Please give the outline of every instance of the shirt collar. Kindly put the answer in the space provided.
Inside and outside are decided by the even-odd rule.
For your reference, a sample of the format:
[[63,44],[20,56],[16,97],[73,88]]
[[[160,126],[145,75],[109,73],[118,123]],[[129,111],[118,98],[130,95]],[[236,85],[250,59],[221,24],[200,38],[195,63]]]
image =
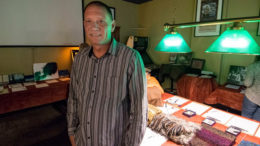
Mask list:
[[[110,54],[114,56],[117,54],[118,50],[117,46],[117,42],[113,37],[112,42],[106,54]],[[91,47],[91,48],[88,55],[90,58],[93,54],[93,47]]]

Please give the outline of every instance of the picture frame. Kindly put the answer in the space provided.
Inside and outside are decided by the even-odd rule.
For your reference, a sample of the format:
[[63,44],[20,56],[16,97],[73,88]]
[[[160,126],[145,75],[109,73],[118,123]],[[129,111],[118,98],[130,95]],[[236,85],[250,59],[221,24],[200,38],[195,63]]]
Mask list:
[[242,85],[244,85],[244,81],[246,76],[247,68],[246,66],[242,66],[230,65],[229,71],[227,79],[227,83],[229,84],[241,86]]
[[170,55],[169,62],[170,64],[181,65],[185,65],[189,66],[191,62],[192,56],[192,52],[188,53],[171,53]]
[[202,70],[204,66],[205,62],[205,60],[203,59],[192,58],[191,63],[191,69],[195,69]]
[[[220,20],[222,16],[222,14],[223,0],[197,0],[196,17],[196,22],[207,22],[211,21]],[[195,27],[194,32],[195,30],[194,35],[197,36],[218,36],[220,33],[221,26],[219,25],[211,25],[209,26],[199,26]]]
[[116,16],[115,18],[115,8],[114,7],[110,7],[110,12],[111,10],[113,20],[115,20]]

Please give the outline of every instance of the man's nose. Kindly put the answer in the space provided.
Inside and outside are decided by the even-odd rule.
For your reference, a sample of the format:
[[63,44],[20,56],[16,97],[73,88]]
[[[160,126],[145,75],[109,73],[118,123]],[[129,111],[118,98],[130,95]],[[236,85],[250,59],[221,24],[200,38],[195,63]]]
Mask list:
[[98,22],[93,22],[93,26],[96,28],[100,27],[99,26]]

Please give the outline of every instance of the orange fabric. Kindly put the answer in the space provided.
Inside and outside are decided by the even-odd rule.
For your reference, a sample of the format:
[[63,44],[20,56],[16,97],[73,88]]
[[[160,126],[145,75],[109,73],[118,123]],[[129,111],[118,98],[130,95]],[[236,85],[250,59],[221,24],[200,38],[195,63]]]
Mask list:
[[[202,116],[198,115],[191,117],[190,118],[185,116],[182,114],[184,110],[182,109],[177,112],[176,111],[173,115],[180,118],[188,121],[192,121],[192,122],[201,124],[201,122],[205,119]],[[260,144],[260,138],[253,136],[248,135],[243,133],[242,133],[237,136],[235,146],[236,146],[243,140],[250,141],[257,144]],[[222,131],[225,131],[227,127],[224,125],[217,123],[212,127],[214,127]],[[162,146],[180,146],[169,140],[162,144]],[[167,93],[165,93],[162,95],[162,99],[164,100],[173,96],[175,96]],[[212,109],[212,107],[203,113],[203,114]],[[193,101],[189,101],[187,104],[180,106],[182,107]],[[260,126],[258,127],[259,129],[260,127]],[[245,119],[247,119],[246,117]]]
[[205,103],[210,104],[216,104],[218,103],[229,107],[237,110],[241,111],[242,107],[243,100],[244,96],[241,92],[240,94],[240,90],[233,89],[227,88],[226,89],[223,85],[222,87],[219,87],[206,98]]
[[161,98],[163,93],[164,93],[164,91],[155,77],[151,76],[149,75],[151,74],[146,74],[147,82],[147,93],[148,103],[153,105],[156,106],[163,106],[163,102]]
[[147,81],[147,87],[158,87],[163,95],[164,91],[157,79],[155,77],[151,76],[148,74],[146,75]]
[[148,103],[153,105],[156,106],[163,106],[163,102],[161,98],[162,95],[161,92],[158,87],[148,87],[147,89],[147,93]]
[[214,78],[203,78],[195,77],[184,75],[178,80],[177,85],[177,89],[178,95],[191,99],[191,100],[203,103],[206,98],[216,89],[217,85],[217,84]]

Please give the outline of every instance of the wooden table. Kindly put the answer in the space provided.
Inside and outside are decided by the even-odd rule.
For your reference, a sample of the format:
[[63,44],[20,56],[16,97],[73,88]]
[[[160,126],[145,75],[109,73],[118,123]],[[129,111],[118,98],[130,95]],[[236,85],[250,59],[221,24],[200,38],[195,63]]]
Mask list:
[[[23,91],[12,92],[12,90],[6,86],[4,88],[9,90],[9,93],[0,95],[0,114],[2,114],[20,110],[32,107],[34,107],[59,101],[64,100],[67,98],[67,94],[69,85],[69,80],[65,81],[62,81],[58,80],[58,82],[54,83],[49,83],[47,87],[37,88],[33,85],[29,86],[26,86],[27,90]],[[44,81],[40,82],[36,84],[43,83],[44,83]]]
[[[182,119],[196,123],[201,124],[204,119],[206,119],[201,116],[202,115],[212,109],[212,107],[210,107],[210,108],[200,115],[197,115],[189,118],[185,116],[182,114],[184,110],[182,109],[172,114],[175,116]],[[249,141],[258,144],[260,144],[260,138],[243,133],[240,133],[237,137],[235,143],[236,141],[235,145],[237,145],[243,140]],[[213,127],[222,131],[224,131],[228,128],[226,126],[219,123],[217,123],[213,125]],[[169,140],[162,144],[162,146],[174,146],[179,145]],[[163,101],[164,100],[173,96],[173,95],[166,93],[164,93],[162,99],[163,97]],[[193,101],[188,101],[190,102],[184,103],[181,107],[181,108],[188,104],[192,102]],[[260,126],[258,126],[258,130],[260,127]],[[248,118],[242,117],[246,119]],[[236,116],[238,116],[237,114]],[[239,117],[241,117],[240,115]],[[250,118],[249,120],[251,120]]]
[[235,89],[227,88],[223,86],[220,86],[206,98],[205,103],[210,104],[221,104],[229,107],[240,111],[242,110],[242,106],[244,97],[244,94],[240,93],[240,89]]
[[177,85],[177,92],[179,96],[185,97],[190,99],[191,100],[199,102],[204,103],[205,99],[217,88],[217,84],[214,78],[204,78],[185,75],[184,75],[178,80]]

